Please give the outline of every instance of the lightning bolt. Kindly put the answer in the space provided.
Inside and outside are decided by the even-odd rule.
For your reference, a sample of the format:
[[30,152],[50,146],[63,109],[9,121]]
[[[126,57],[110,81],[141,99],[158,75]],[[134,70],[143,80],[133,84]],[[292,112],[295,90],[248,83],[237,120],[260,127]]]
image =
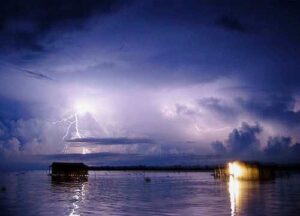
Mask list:
[[82,137],[79,131],[78,118],[78,117],[77,113],[74,114],[75,122],[74,120],[75,124],[76,135],[78,138],[82,138]]
[[[79,127],[78,112],[76,112],[60,120],[53,122],[52,123],[56,125],[59,124],[67,123],[67,128],[65,133],[63,137],[62,136],[62,141],[65,141],[68,136],[69,136],[70,132],[71,129],[74,124],[75,132],[75,138],[82,138],[82,136],[80,132]],[[63,149],[63,153],[65,153],[68,149],[68,144],[66,143]]]

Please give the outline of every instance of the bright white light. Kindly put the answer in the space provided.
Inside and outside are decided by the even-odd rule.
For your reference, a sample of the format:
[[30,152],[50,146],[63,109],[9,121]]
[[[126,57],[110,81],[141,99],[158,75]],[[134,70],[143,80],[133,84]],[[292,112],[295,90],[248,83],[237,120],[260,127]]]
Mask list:
[[82,150],[82,154],[87,154],[91,152],[87,149],[89,148],[83,147]]
[[76,102],[74,106],[75,112],[79,114],[93,113],[94,111],[94,106],[88,101],[84,100],[80,100]]
[[235,178],[240,178],[242,175],[242,166],[237,162],[232,162],[228,164],[229,171],[229,175]]

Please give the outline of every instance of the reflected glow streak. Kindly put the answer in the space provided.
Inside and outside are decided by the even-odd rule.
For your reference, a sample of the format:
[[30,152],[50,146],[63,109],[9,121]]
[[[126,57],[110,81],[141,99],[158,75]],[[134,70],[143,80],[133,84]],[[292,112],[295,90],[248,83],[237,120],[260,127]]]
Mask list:
[[230,199],[231,212],[231,216],[235,216],[236,215],[239,203],[240,195],[240,184],[239,180],[238,180],[232,176],[230,176],[228,186],[229,193]]
[[80,188],[75,190],[75,192],[76,194],[72,197],[74,202],[72,204],[72,208],[70,213],[69,216],[80,216],[80,213],[78,212],[79,208],[79,203],[84,201],[85,199],[85,184],[83,183]]

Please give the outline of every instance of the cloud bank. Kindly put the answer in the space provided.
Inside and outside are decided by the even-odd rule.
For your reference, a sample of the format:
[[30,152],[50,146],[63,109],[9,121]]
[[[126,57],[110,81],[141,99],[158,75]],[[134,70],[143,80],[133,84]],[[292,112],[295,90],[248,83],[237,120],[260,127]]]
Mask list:
[[228,137],[224,142],[218,141],[211,143],[211,146],[215,153],[219,155],[235,157],[248,160],[250,159],[255,160],[261,160],[261,159],[274,162],[299,162],[299,158],[298,156],[300,152],[300,143],[293,143],[291,137],[277,136],[268,138],[266,145],[262,146],[260,141],[258,137],[263,129],[258,125],[250,125],[244,122],[239,129],[235,129],[230,133],[229,133]]

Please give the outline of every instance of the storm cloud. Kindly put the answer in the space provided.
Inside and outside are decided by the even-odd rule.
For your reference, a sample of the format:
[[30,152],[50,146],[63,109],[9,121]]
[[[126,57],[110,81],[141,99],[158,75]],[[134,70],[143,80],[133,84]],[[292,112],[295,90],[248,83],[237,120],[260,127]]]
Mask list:
[[28,49],[35,52],[42,52],[46,51],[45,47],[39,41],[50,29],[58,27],[68,28],[70,30],[82,27],[83,21],[91,16],[95,13],[98,15],[103,15],[111,12],[117,9],[122,4],[117,1],[90,1],[87,3],[81,0],[69,1],[56,1],[58,0],[48,1],[28,0],[30,1],[11,1],[9,2],[1,1],[0,6],[0,35],[1,40],[0,47],[2,48],[18,50],[23,49]]
[[292,138],[290,137],[284,137],[279,136],[275,137],[270,137],[267,144],[266,148],[264,150],[265,155],[270,158],[274,158],[278,159],[283,160],[299,161],[300,148],[300,144],[298,143],[293,143]]
[[261,119],[268,120],[281,123],[289,127],[293,127],[299,125],[300,119],[300,110],[295,109],[297,101],[293,97],[285,95],[278,96],[270,95],[271,96],[256,98],[258,97],[251,98],[247,100],[237,99],[238,102],[244,109],[253,114]]
[[156,1],[85,1],[81,0],[45,1],[30,0],[26,1],[14,0],[10,2],[0,1],[0,146],[1,155],[60,154],[68,147],[66,153],[73,154],[81,151],[74,145],[87,143],[94,146],[94,153],[111,152],[120,149],[125,153],[152,154],[170,153],[180,155],[185,153],[232,155],[239,156],[260,154],[268,157],[282,150],[287,159],[298,152],[300,139],[300,73],[299,58],[300,54],[299,3],[295,1],[182,1],[178,0]]
[[244,122],[241,127],[232,131],[224,142],[216,141],[211,143],[211,147],[217,155],[239,157],[250,160],[263,160],[275,162],[289,162],[299,162],[300,144],[298,143],[293,143],[292,137],[276,136],[270,136],[265,143],[260,143],[258,136],[264,129],[258,125],[251,126]]
[[251,154],[255,153],[259,150],[260,144],[260,142],[257,136],[260,132],[261,134],[262,128],[258,125],[250,125],[244,122],[241,126],[240,128],[236,129],[229,133],[228,137],[224,143],[217,141],[212,143],[212,148],[218,153],[229,153],[234,155],[239,154]]

